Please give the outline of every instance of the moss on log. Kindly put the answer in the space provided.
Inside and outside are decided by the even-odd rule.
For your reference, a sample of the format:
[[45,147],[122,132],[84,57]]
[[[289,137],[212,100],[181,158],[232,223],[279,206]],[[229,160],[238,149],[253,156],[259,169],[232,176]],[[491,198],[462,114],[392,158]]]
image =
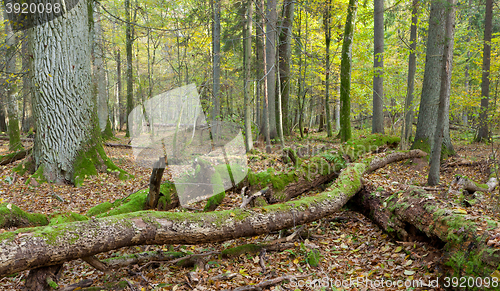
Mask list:
[[241,237],[254,236],[314,221],[334,213],[348,201],[361,187],[361,176],[366,167],[363,163],[349,165],[340,175],[333,187],[319,195],[285,203],[266,206],[255,210],[240,209],[202,213],[192,213],[143,211],[50,226],[18,230],[0,234],[0,275],[6,275],[28,269],[58,264],[62,262],[92,255],[126,246],[156,244],[192,244],[224,241]]
[[449,208],[425,190],[417,188],[411,188],[405,192],[394,194],[375,191],[371,189],[362,189],[351,201],[353,205],[357,205],[360,211],[370,218],[397,239],[407,241],[426,240],[443,248],[445,254],[443,261],[447,275],[460,276],[486,277],[492,275],[500,266],[500,224],[486,216],[476,216],[468,215],[466,210],[459,207]]

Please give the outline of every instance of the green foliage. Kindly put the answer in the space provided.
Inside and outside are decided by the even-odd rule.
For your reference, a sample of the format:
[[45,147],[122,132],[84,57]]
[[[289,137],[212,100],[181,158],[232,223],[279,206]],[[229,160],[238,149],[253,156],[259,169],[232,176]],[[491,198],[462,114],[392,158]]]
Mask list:
[[321,258],[321,254],[316,250],[312,250],[308,252],[306,262],[312,267],[319,267],[319,265]]

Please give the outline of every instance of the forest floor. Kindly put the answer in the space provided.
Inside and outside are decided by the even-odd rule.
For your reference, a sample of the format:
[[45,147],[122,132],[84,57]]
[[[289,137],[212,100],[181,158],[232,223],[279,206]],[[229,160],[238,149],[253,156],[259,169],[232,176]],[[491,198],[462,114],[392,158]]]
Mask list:
[[[192,269],[166,264],[158,264],[143,268],[134,264],[108,275],[96,270],[80,259],[66,264],[59,282],[63,287],[87,278],[93,280],[93,286],[104,286],[111,282],[127,281],[123,290],[216,290],[231,289],[283,276],[291,276],[296,278],[263,290],[320,290],[320,284],[314,288],[306,284],[317,279],[329,290],[444,290],[433,285],[440,272],[437,261],[441,251],[426,243],[412,243],[396,241],[383,232],[379,227],[360,214],[344,207],[339,213],[305,226],[310,235],[308,239],[300,238],[288,249],[278,252],[268,252],[265,256],[265,270],[261,267],[259,254],[244,255],[234,258],[223,258],[217,255],[210,256],[205,269],[197,272],[199,283],[189,282],[187,278]],[[148,186],[151,169],[137,167],[131,149],[105,147],[106,152],[116,165],[134,175],[133,179],[122,181],[113,175],[101,174],[85,181],[82,187],[78,188],[68,185],[39,184],[34,181],[26,185],[28,177],[15,174],[11,169],[21,161],[0,167],[0,202],[12,203],[29,212],[39,212],[49,214],[73,211],[85,214],[91,207],[106,201],[112,202]],[[442,167],[441,187],[432,192],[451,207],[458,207],[472,214],[486,214],[500,221],[498,193],[477,195],[481,203],[470,206],[461,205],[462,197],[447,194],[455,174],[465,175],[480,183],[487,182],[487,161],[493,150],[498,150],[498,145],[471,144],[467,140],[456,137],[454,143],[458,156],[448,158]],[[425,158],[391,164],[368,175],[364,179],[375,189],[382,188],[392,194],[405,189],[410,185],[426,186],[428,167]],[[250,243],[269,242],[279,238],[279,232],[256,237],[237,239],[218,244],[158,246],[141,246],[125,248],[96,256],[102,258],[146,251],[165,250],[197,254],[216,251]],[[280,168],[280,153],[276,152],[259,159],[249,159],[249,165],[255,172],[269,167]],[[0,279],[0,290],[22,290],[27,275],[27,271]],[[324,143],[333,149],[340,142],[326,143],[325,133],[316,133],[301,141],[295,140],[288,145],[309,145],[314,147]],[[241,203],[240,193],[230,192],[219,209],[238,207]],[[308,255],[312,250],[319,251],[320,263],[316,268],[310,267]],[[459,160],[484,161],[475,166],[451,166]],[[232,274],[231,279],[217,281],[214,277],[223,273]],[[1,141],[0,155],[6,153],[8,142]],[[413,288],[403,284],[416,284],[415,282],[431,285]],[[128,143],[123,134],[119,134],[119,139],[113,143]],[[400,279],[399,286],[387,287],[388,282],[396,284]],[[306,195],[314,195],[322,190],[318,189]],[[25,147],[31,146],[29,142],[24,142]],[[203,208],[201,203],[193,207]],[[114,286],[111,290],[121,290]],[[164,179],[171,178],[166,174]]]

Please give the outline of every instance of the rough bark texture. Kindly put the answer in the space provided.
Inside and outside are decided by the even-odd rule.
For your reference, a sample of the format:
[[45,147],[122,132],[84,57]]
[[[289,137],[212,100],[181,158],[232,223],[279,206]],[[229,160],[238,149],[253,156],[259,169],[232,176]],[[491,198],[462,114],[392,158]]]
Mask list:
[[428,177],[428,184],[434,186],[439,184],[440,176],[439,172],[441,160],[441,151],[443,139],[444,139],[445,119],[449,118],[449,106],[453,57],[453,50],[455,26],[455,0],[448,0],[446,7],[445,40],[444,54],[442,64],[441,80],[439,100],[437,121],[432,149],[430,157],[430,167]]
[[[427,152],[430,152],[434,138],[434,134],[437,122],[439,98],[441,82],[441,76],[443,52],[444,46],[445,20],[445,10],[444,3],[440,0],[436,0],[431,2],[431,9],[429,19],[429,23],[427,44],[425,68],[421,96],[417,126],[414,144],[412,146],[413,149],[421,149]],[[449,116],[445,116],[443,148],[444,155],[454,154],[454,150],[451,141],[449,133]]]
[[157,207],[160,196],[160,188],[163,175],[166,166],[165,163],[164,158],[160,158],[160,160],[155,163],[153,167],[152,173],[150,177],[149,186],[149,190],[146,205],[146,209],[154,209]]
[[479,128],[478,133],[476,139],[478,141],[487,141],[489,136],[488,125],[488,109],[490,85],[489,74],[490,76],[491,50],[492,26],[492,22],[493,0],[486,0],[485,15],[484,43],[483,50],[482,78],[481,85],[481,105],[479,121]]
[[383,64],[384,42],[384,0],[374,0],[374,66],[373,89],[373,108],[372,129],[372,133],[384,133],[384,124],[383,101],[384,94],[383,91]]
[[74,163],[82,149],[88,144],[93,126],[92,121],[94,104],[91,97],[90,56],[89,35],[87,5],[86,1],[81,1],[64,17],[57,18],[50,22],[37,26],[30,30],[29,36],[33,63],[30,73],[32,80],[34,96],[34,110],[36,122],[36,133],[34,145],[34,156],[37,168],[43,167],[44,175],[47,180],[57,182],[73,181]]
[[440,247],[444,246],[445,256],[440,260],[441,264],[451,266],[453,270],[447,269],[446,272],[456,271],[453,275],[484,277],[490,276],[500,263],[500,249],[492,247],[499,224],[486,216],[472,216],[456,210],[449,209],[432,195],[419,188],[410,188],[405,192],[395,196],[385,192],[376,192],[372,189],[366,187],[356,195],[351,201],[358,206],[359,210],[388,232],[399,240],[410,241],[429,241]]
[[78,222],[69,223],[53,226],[18,230],[0,235],[0,275],[6,275],[23,270],[59,264],[69,260],[88,256],[126,246],[152,244],[191,244],[223,241],[245,236],[253,236],[310,222],[334,213],[348,201],[361,187],[360,178],[365,169],[365,164],[351,164],[340,175],[335,184],[325,192],[317,196],[304,198],[296,201],[264,207],[265,211],[235,209],[213,213],[179,213],[146,211]]
[[354,30],[358,1],[356,0],[350,0],[349,4],[344,33],[342,50],[341,71],[340,100],[341,104],[340,115],[340,127],[341,125],[340,133],[341,141],[344,142],[351,138],[350,111],[350,97],[351,75],[352,51],[352,46]]

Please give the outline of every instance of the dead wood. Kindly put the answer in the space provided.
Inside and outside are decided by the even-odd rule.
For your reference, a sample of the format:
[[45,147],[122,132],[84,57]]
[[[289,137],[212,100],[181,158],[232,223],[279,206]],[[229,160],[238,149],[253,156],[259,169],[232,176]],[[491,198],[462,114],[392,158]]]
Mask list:
[[25,288],[30,291],[41,291],[50,290],[54,287],[58,288],[57,283],[62,271],[63,264],[59,264],[55,265],[49,266],[39,268],[31,269],[26,279]]
[[[390,234],[399,240],[408,241],[428,242],[439,248],[443,248],[446,252],[439,262],[448,273],[453,271],[443,264],[447,264],[458,270],[462,276],[466,274],[481,277],[489,276],[498,266],[500,262],[500,241],[497,249],[487,245],[488,240],[492,246],[499,230],[499,224],[492,219],[485,216],[474,216],[468,215],[466,210],[458,207],[450,208],[432,195],[421,189],[413,187],[398,195],[393,195],[389,193],[375,191],[369,187],[365,187],[351,201],[362,213],[371,219]],[[466,260],[468,264],[459,264],[460,260]]]
[[384,167],[388,164],[399,161],[412,158],[419,158],[423,157],[427,155],[427,153],[421,150],[417,149],[415,150],[411,150],[407,152],[397,152],[389,154],[382,158],[376,158],[371,161],[366,173],[370,173],[380,168]]
[[160,197],[160,191],[161,183],[163,175],[166,165],[165,159],[166,158],[162,157],[154,164],[153,168],[149,183],[149,190],[146,205],[146,209],[153,209],[157,208]]
[[492,192],[498,185],[498,181],[496,177],[491,177],[486,184],[480,184],[476,183],[468,178],[460,175],[456,175],[450,185],[449,192],[454,191],[451,189],[457,188],[458,186],[459,190],[466,190],[470,193],[472,193],[478,191],[488,193],[488,192]]
[[334,213],[348,201],[361,187],[360,178],[365,169],[365,164],[351,164],[341,173],[337,182],[327,191],[314,197],[315,199],[298,200],[293,204],[284,204],[279,207],[269,206],[254,210],[238,209],[225,211],[201,213],[181,213],[146,211],[131,213],[52,226],[16,230],[14,240],[11,232],[0,236],[0,275],[5,275],[28,269],[57,264],[78,258],[85,257],[127,246],[157,244],[193,244],[224,241],[242,237],[254,236],[279,230],[314,221]]
[[[21,141],[26,142],[31,142],[35,139],[31,138],[20,138]],[[7,136],[0,136],[0,140],[4,141],[8,141],[11,139]]]
[[91,266],[100,271],[106,274],[110,274],[110,271],[108,267],[105,263],[102,262],[94,256],[90,256],[88,257],[83,257],[82,260],[86,262]]
[[0,165],[6,165],[16,161],[24,158],[29,154],[31,153],[32,148],[27,148],[29,149],[25,149],[12,153],[10,153],[0,157]]
[[86,287],[90,287],[93,283],[93,280],[89,279],[85,279],[77,283],[66,286],[59,289],[57,290],[60,291],[68,291],[79,290]]
[[232,290],[235,291],[246,291],[257,290],[261,290],[264,288],[270,287],[279,284],[284,281],[289,281],[293,279],[305,278],[306,277],[310,275],[306,275],[302,276],[282,276],[277,278],[266,280],[260,283],[254,285],[250,285],[238,287]]

